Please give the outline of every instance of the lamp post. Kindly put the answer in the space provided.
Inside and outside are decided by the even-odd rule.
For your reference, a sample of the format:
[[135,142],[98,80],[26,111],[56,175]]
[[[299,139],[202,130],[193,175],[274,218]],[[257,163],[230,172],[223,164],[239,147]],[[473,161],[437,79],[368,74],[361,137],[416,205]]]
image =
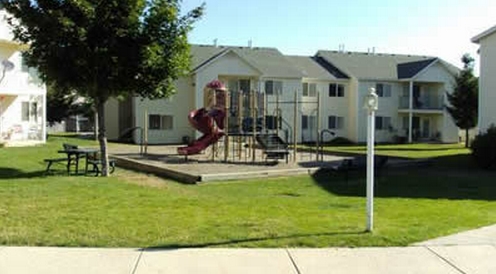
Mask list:
[[364,109],[366,109],[368,113],[367,140],[367,187],[366,191],[367,201],[367,218],[366,231],[371,232],[373,231],[373,206],[374,184],[374,148],[375,126],[375,112],[378,108],[378,97],[375,92],[375,88],[370,88],[369,93],[365,96]]

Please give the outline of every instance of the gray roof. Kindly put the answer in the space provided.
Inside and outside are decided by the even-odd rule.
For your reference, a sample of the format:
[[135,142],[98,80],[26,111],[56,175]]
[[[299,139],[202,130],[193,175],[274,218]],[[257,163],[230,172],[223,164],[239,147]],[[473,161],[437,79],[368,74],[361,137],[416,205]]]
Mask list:
[[349,52],[327,51],[320,50],[317,54],[318,57],[322,57],[328,62],[350,76],[353,76],[359,79],[382,80],[396,80],[401,79],[399,76],[403,77],[408,76],[415,75],[437,58],[434,57],[392,54]]
[[423,60],[419,61],[406,63],[402,63],[397,65],[397,69],[398,79],[408,79],[413,77],[419,73],[422,70],[434,62],[438,60],[437,58],[433,58],[431,59]]
[[476,43],[480,43],[480,39],[481,40],[490,35],[491,35],[496,32],[496,26],[494,26],[490,28],[476,36],[471,39],[472,42]]
[[193,71],[194,71],[207,64],[212,60],[221,55],[229,51],[231,51],[238,55],[244,60],[262,73],[264,77],[287,78],[300,78],[304,76],[302,72],[296,68],[293,64],[286,59],[284,55],[274,48],[262,48],[256,47],[252,48],[246,47],[216,46],[202,45],[191,45],[192,65]]
[[304,77],[309,78],[321,80],[334,80],[339,79],[329,71],[322,66],[316,61],[314,57],[306,56],[286,56],[286,58],[300,70],[304,75]]

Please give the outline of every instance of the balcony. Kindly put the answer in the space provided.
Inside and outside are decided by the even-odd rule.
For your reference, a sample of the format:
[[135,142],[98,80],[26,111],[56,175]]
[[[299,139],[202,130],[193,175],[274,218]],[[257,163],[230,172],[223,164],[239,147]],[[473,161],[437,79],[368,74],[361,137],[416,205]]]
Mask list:
[[[425,96],[413,97],[413,109],[416,110],[443,110],[444,108],[444,96],[440,95],[441,96],[435,95],[431,95],[429,96]],[[409,109],[409,97],[405,96],[401,96],[400,99],[399,108],[402,109]]]

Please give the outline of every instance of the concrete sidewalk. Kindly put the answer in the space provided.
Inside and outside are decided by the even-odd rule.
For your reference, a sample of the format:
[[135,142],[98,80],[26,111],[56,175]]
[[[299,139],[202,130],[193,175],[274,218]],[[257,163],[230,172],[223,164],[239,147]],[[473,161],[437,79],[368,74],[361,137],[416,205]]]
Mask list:
[[165,250],[143,249],[46,248],[34,247],[0,247],[0,274],[47,273],[123,273],[127,274],[158,273],[315,273],[448,273],[496,273],[496,225],[485,228],[421,243],[408,247],[372,248],[280,249],[175,249]]

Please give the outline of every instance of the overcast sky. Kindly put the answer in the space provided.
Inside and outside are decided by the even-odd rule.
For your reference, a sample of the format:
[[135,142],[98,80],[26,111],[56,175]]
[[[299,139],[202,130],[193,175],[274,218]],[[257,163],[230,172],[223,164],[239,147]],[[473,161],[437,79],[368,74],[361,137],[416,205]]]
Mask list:
[[387,53],[412,54],[437,56],[461,68],[460,58],[465,53],[469,53],[478,60],[477,52],[478,46],[470,42],[471,38],[496,24],[496,0],[482,0],[409,0],[357,1],[311,0],[304,1],[244,0],[183,0],[183,13],[206,1],[206,14],[196,25],[190,36],[190,42],[198,44],[212,44],[214,39],[218,39],[218,44],[225,45],[247,46],[249,40],[253,40],[253,46],[268,47],[275,47],[285,54],[298,55],[313,55],[318,49],[337,50],[340,44],[344,44],[347,51],[358,51],[367,52],[369,48],[375,47],[376,52]]

